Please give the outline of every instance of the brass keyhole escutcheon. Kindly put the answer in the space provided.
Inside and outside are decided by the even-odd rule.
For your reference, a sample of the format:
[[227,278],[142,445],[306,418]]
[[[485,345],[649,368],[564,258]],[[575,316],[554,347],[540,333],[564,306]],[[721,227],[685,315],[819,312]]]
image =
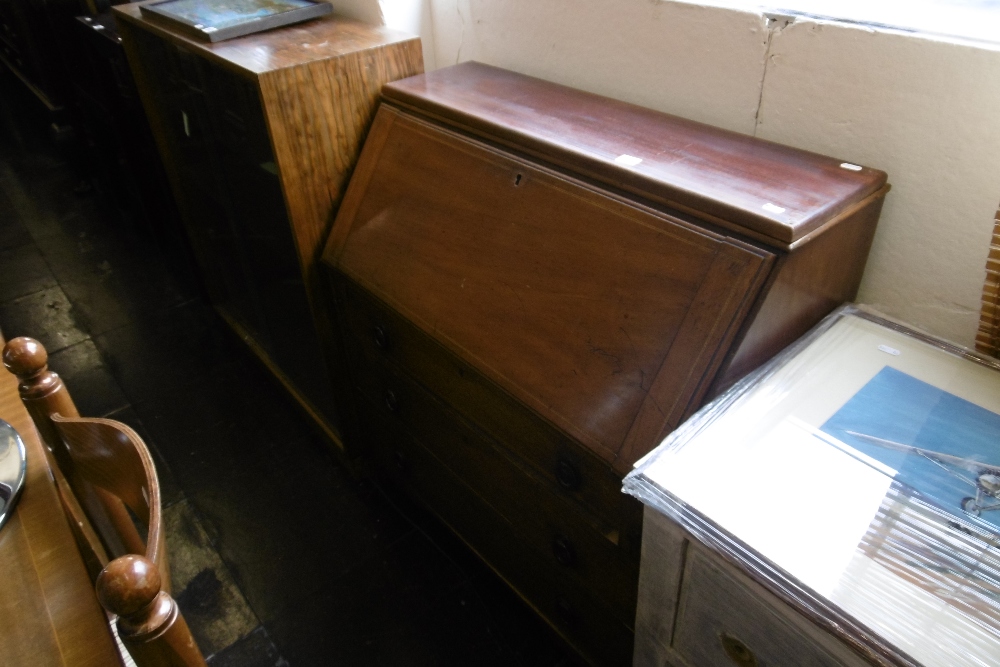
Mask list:
[[731,660],[733,664],[739,667],[758,667],[759,663],[753,652],[740,640],[732,636],[725,633],[720,633],[720,640],[727,657]]

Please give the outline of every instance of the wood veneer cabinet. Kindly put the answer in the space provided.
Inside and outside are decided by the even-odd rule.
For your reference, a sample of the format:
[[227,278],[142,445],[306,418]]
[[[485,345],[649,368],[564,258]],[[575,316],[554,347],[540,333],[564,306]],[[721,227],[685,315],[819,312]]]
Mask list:
[[325,314],[319,311],[317,260],[373,116],[382,84],[423,71],[419,38],[333,16],[218,43],[197,42],[144,18],[135,3],[114,8],[116,21],[208,291],[217,311],[336,442],[340,442],[341,421],[321,349]]
[[325,251],[357,398],[357,410],[374,470],[423,500],[586,657],[595,663],[627,664],[631,654],[639,560],[640,504],[620,493],[622,474],[709,397],[782,348],[856,291],[886,190],[885,174],[482,65],[469,63],[389,84]]

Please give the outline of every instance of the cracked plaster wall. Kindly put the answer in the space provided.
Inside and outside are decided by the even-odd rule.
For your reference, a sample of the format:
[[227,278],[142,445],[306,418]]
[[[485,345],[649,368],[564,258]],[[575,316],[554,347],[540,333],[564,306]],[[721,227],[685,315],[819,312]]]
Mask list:
[[773,34],[756,136],[880,168],[888,173],[893,188],[886,201],[858,300],[934,333],[967,346],[974,346],[987,253],[1000,192],[1000,50],[846,25],[801,20]]
[[[382,0],[383,9],[400,2],[421,6],[421,28],[428,69],[468,60],[477,60],[730,129],[883,169],[892,182],[858,300],[935,334],[971,347],[974,341],[987,248],[1000,195],[1000,123],[995,120],[1000,104],[1000,51],[917,36],[801,19],[789,24],[742,10],[664,0]],[[358,5],[375,5],[377,0],[349,0]]]

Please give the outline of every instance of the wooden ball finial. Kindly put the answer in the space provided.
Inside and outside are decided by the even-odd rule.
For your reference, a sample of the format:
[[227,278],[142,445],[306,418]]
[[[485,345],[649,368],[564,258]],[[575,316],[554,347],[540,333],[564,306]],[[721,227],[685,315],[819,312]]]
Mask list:
[[157,566],[151,561],[140,555],[125,555],[110,562],[99,575],[96,584],[97,595],[102,605],[110,611],[124,617],[130,616],[144,609],[154,601],[161,590],[162,582]]
[[26,379],[38,374],[46,369],[48,355],[43,345],[35,339],[28,337],[17,337],[6,343],[4,347],[2,356],[3,364],[11,373],[22,379]]

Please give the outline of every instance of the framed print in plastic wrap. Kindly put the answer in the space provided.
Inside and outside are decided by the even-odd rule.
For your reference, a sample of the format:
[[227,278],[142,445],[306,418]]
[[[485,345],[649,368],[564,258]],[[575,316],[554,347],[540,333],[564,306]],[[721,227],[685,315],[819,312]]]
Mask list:
[[625,481],[625,490],[667,516],[823,627],[854,645],[876,662],[948,667],[1000,664],[1000,364],[851,306],[832,314],[811,333],[697,413],[636,465]]

